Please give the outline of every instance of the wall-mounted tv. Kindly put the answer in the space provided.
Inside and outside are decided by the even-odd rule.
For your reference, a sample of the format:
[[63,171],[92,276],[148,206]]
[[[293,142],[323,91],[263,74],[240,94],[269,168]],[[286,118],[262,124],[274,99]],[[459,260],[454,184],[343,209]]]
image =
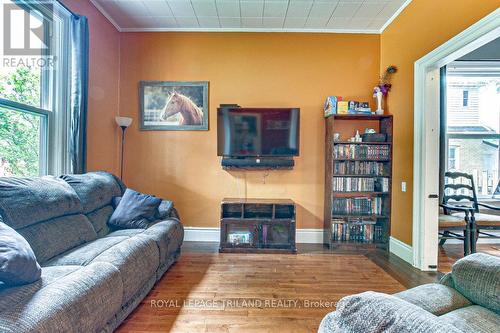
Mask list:
[[299,155],[299,142],[300,108],[255,108],[233,107],[222,107],[218,109],[217,125],[218,133],[218,155],[226,157],[290,157]]

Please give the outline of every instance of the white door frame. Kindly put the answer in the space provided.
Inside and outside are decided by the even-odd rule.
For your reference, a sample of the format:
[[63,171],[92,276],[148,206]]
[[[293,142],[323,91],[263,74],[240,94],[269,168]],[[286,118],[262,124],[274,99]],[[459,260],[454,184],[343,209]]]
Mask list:
[[493,12],[415,62],[414,67],[414,166],[413,217],[413,265],[422,270],[437,270],[438,248],[438,198],[428,197],[439,194],[439,114],[440,110],[439,103],[439,68],[467,54],[500,36],[500,8]]

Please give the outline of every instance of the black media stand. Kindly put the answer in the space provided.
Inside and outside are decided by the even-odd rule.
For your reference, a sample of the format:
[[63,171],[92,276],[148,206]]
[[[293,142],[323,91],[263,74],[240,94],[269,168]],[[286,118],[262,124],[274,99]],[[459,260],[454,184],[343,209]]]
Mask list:
[[284,199],[223,199],[221,206],[220,252],[261,253],[274,253],[278,252],[285,253],[296,253],[295,235],[296,229],[296,220],[295,205],[292,200]]

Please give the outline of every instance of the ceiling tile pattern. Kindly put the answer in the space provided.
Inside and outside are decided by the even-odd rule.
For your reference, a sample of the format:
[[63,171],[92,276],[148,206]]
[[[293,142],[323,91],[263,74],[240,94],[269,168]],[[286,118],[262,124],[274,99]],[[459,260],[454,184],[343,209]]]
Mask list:
[[273,31],[352,32],[380,33],[385,27],[411,0],[90,0],[120,31]]

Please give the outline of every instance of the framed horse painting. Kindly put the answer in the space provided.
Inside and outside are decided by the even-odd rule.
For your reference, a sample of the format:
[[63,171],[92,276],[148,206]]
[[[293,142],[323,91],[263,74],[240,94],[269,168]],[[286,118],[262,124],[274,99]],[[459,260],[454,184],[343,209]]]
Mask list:
[[171,81],[140,81],[140,130],[208,130],[208,81],[185,82]]

